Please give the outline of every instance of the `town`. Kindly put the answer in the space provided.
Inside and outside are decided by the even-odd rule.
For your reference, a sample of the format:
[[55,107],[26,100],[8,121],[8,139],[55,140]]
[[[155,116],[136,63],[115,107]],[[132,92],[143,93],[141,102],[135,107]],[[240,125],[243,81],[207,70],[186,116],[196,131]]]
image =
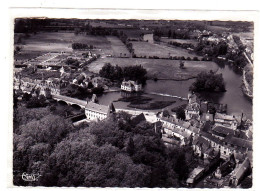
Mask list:
[[[253,123],[252,119],[253,77],[253,40],[248,29],[249,23],[235,23],[184,21],[150,21],[140,20],[118,21],[111,20],[17,19],[15,23],[14,74],[13,78],[14,100],[14,138],[15,152],[14,159],[26,153],[34,153],[35,145],[45,150],[43,144],[49,144],[47,138],[35,138],[35,133],[29,132],[30,124],[43,120],[45,116],[60,117],[57,122],[64,119],[74,130],[54,130],[46,134],[58,133],[59,137],[52,146],[48,146],[48,157],[54,157],[52,149],[63,140],[72,139],[72,133],[85,129],[89,137],[94,136],[93,140],[105,133],[98,126],[109,128],[117,125],[127,133],[133,133],[130,138],[117,137],[117,132],[105,143],[120,148],[132,161],[137,161],[136,141],[138,136],[144,136],[145,132],[163,143],[163,148],[169,152],[173,149],[182,149],[185,165],[185,170],[174,167],[175,174],[171,175],[173,180],[165,180],[165,184],[155,181],[150,185],[144,181],[139,184],[111,184],[112,187],[120,185],[124,187],[185,187],[208,188],[248,188],[252,186],[253,152]],[[18,162],[14,162],[14,185],[24,185],[19,179],[19,173],[23,170],[35,171],[37,164],[47,162],[36,155],[29,164],[21,167]],[[62,184],[62,172],[56,183],[47,183],[50,177],[44,177],[40,185],[82,186],[79,180]],[[225,82],[225,75],[239,73],[239,80],[234,79],[242,88],[234,89],[232,84]],[[86,177],[83,186],[102,186],[103,178],[94,183]],[[128,141],[127,146],[120,146],[119,141],[113,142],[114,139]],[[241,93],[236,101],[232,99],[237,92]],[[44,130],[39,130],[39,137]],[[152,172],[154,167],[151,163]]]

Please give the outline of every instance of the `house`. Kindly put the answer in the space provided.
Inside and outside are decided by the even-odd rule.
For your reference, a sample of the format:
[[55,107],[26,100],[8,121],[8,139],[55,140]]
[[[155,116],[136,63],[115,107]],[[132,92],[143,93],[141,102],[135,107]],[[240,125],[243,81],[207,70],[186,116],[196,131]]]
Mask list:
[[97,103],[97,99],[95,95],[93,95],[92,98],[92,100],[88,102],[87,103],[85,107],[85,111],[86,119],[90,121],[98,121],[103,120],[109,116],[111,114],[115,113],[115,111],[116,111],[114,106],[112,102],[109,106],[99,104]]
[[196,167],[198,168],[193,169],[193,171],[189,174],[189,178],[186,180],[186,184],[191,187],[193,186],[196,181],[204,175],[205,168],[200,166]]
[[165,146],[169,147],[177,145],[179,145],[179,141],[174,139],[173,139],[167,135],[166,134],[162,134],[162,140],[165,145]]
[[216,112],[214,120],[216,125],[222,126],[235,130],[237,129],[238,123],[237,118],[236,120],[235,116],[225,114],[217,113]]
[[214,136],[220,139],[224,139],[224,138],[229,135],[233,135],[237,132],[229,128],[223,127],[225,126],[216,126],[216,123],[214,127],[213,127],[211,132],[213,136]]
[[[203,157],[207,157],[209,152],[208,150],[211,149],[211,145],[210,141],[209,141],[203,137],[201,136],[199,136],[193,140],[192,145],[194,153],[200,157],[205,158]],[[203,155],[206,154],[206,156]],[[208,152],[207,154],[205,153]]]
[[157,121],[154,123],[155,133],[160,134],[162,133],[162,122],[161,121]]
[[229,184],[232,186],[238,186],[243,178],[244,178],[246,174],[250,169],[251,167],[250,162],[248,158],[246,158],[242,163],[238,164],[231,174],[231,176],[229,180]]
[[188,94],[188,102],[189,100],[187,107],[185,109],[185,114],[186,120],[195,119],[200,120],[200,106],[199,101],[196,95],[194,94]]
[[129,80],[130,81],[126,81],[124,80],[121,85],[121,90],[131,92],[136,91],[134,92],[138,92],[142,90],[142,85],[137,83],[137,82]]
[[228,146],[229,150],[239,152],[243,154],[249,151],[252,151],[252,141],[244,139],[237,137],[233,136],[235,135],[229,135],[231,136],[227,136],[224,140],[223,138],[223,143],[227,148]]
[[233,171],[236,165],[236,162],[234,156],[235,155],[231,155],[229,160],[225,161],[222,165],[218,167],[214,174],[216,178],[221,179],[223,177],[224,177],[229,174]]
[[207,113],[203,113],[200,120],[202,122],[207,122],[208,121],[213,122],[214,121],[213,114]]
[[107,79],[102,77],[93,77],[91,81],[94,87],[102,87],[106,86],[111,82]]

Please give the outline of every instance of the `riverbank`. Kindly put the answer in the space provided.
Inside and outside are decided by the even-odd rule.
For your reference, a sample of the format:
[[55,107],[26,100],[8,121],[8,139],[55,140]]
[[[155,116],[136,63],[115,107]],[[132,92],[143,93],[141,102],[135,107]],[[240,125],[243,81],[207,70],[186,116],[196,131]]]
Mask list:
[[131,58],[111,58],[105,57],[107,58],[100,58],[90,64],[88,67],[91,72],[98,74],[100,70],[105,64],[105,63],[109,63],[114,66],[119,65],[117,66],[123,67],[136,65],[140,65],[144,67],[147,71],[147,75],[149,79],[156,79],[154,78],[160,79],[183,80],[187,80],[196,77],[199,73],[204,72],[209,72],[211,69],[214,73],[218,71],[218,66],[214,62],[210,61],[184,61],[184,69],[180,68],[180,60],[153,59]]
[[245,74],[245,70],[243,70],[242,87],[241,85],[242,92],[248,97],[248,98],[253,99],[253,93],[250,89],[250,86],[246,79]]

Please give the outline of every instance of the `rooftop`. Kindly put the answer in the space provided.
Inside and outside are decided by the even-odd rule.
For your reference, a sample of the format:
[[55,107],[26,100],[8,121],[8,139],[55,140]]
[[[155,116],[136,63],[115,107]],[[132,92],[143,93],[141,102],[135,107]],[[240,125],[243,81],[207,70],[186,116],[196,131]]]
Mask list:
[[108,110],[109,107],[104,105],[96,104],[98,103],[88,102],[85,108],[87,110],[89,110],[101,113],[107,114]]
[[234,134],[235,132],[235,131],[229,128],[228,128],[221,126],[216,126],[212,129],[212,133],[218,135],[220,134],[226,136],[230,134]]

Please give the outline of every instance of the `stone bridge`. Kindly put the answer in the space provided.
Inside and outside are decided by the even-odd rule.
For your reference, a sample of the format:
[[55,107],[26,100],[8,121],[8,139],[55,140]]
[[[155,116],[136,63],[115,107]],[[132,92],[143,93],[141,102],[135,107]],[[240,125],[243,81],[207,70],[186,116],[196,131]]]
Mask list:
[[63,101],[67,103],[69,105],[76,105],[84,109],[85,109],[85,107],[87,103],[87,101],[77,99],[61,95],[52,95],[52,98],[55,100],[59,101]]

